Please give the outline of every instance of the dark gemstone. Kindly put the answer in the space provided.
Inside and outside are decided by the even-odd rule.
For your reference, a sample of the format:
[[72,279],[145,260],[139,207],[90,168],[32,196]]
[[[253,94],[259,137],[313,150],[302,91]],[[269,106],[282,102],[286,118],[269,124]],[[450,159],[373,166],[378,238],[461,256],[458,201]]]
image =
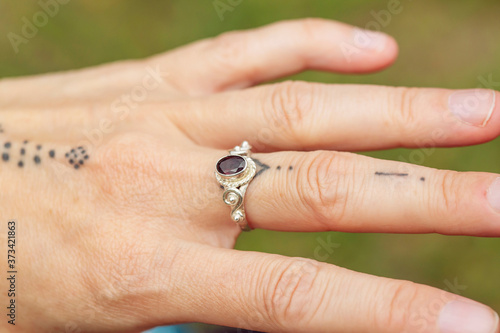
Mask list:
[[246,161],[243,157],[234,155],[230,155],[223,158],[218,161],[217,166],[217,172],[225,176],[230,176],[235,175],[243,171],[246,165]]

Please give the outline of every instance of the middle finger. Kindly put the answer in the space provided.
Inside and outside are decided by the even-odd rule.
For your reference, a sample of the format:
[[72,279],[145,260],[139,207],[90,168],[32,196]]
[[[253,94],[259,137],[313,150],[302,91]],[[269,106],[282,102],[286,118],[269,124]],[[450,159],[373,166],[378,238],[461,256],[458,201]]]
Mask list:
[[479,89],[458,91],[429,88],[422,89],[356,85],[334,85],[299,82],[286,82],[273,85],[262,86],[241,91],[224,93],[187,102],[182,112],[171,112],[170,116],[185,133],[199,144],[222,149],[239,144],[243,140],[249,141],[256,151],[333,149],[338,150],[365,150],[398,147],[455,146],[475,144],[491,140],[500,134],[500,107],[494,104],[498,93],[491,90]]

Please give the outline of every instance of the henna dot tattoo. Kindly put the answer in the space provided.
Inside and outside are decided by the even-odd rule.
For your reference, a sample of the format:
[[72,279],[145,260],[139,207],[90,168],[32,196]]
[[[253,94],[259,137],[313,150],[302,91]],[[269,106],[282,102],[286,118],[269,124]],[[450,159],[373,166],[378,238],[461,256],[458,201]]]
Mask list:
[[54,158],[55,156],[55,150],[50,150],[49,153],[49,157]]
[[4,145],[4,147],[8,149],[9,148],[11,147],[11,143],[10,142],[6,142]]
[[33,159],[36,164],[40,164],[41,160],[39,156],[37,154]]
[[2,160],[4,161],[8,161],[9,159],[9,154],[7,153],[3,153],[2,156]]
[[25,148],[21,148],[20,151],[20,155],[25,155],[25,151],[26,153]]
[[24,165],[23,161],[19,161],[18,163],[18,167],[22,168]]

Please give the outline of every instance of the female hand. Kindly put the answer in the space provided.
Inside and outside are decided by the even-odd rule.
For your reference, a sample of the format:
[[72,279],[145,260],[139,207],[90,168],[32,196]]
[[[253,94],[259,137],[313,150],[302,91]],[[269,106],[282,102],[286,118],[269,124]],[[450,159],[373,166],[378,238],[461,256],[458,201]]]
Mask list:
[[[445,171],[340,152],[398,147],[471,145],[491,140],[500,134],[500,109],[494,105],[496,93],[488,90],[461,91],[287,82],[251,87],[266,81],[309,69],[350,73],[371,72],[391,65],[397,54],[396,42],[385,34],[368,32],[339,23],[314,19],[278,23],[252,31],[232,32],[141,61],[127,61],[79,71],[0,81],[1,132],[0,201],[1,223],[16,220],[16,302],[18,314],[15,327],[2,321],[4,329],[15,332],[134,332],[158,325],[196,321],[270,332],[456,332],[492,333],[497,330],[498,318],[490,308],[462,297],[423,285],[362,274],[317,261],[231,249],[241,231],[229,218],[229,209],[221,200],[222,191],[214,176],[215,162],[243,140],[249,140],[260,171],[247,189],[245,209],[251,227],[287,231],[320,231],[422,233],[434,232],[451,235],[500,236],[500,181],[495,174]],[[1,291],[9,288],[8,280],[1,278]],[[7,248],[7,239],[2,237],[2,249]],[[10,299],[2,292],[2,305]]]

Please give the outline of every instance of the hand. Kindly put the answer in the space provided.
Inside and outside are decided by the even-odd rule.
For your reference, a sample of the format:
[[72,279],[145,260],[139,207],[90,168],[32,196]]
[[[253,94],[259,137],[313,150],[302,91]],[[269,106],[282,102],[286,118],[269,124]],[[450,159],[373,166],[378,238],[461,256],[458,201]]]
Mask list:
[[[462,91],[288,82],[251,87],[259,83],[309,69],[350,73],[371,72],[392,64],[398,51],[394,39],[380,33],[370,33],[336,22],[310,19],[278,23],[252,31],[232,32],[144,60],[121,62],[86,70],[0,81],[2,156],[0,163],[0,220],[16,219],[18,264],[17,297],[18,315],[16,326],[1,324],[15,332],[133,332],[162,324],[197,321],[271,332],[465,332],[492,333],[497,322],[493,310],[476,302],[423,285],[362,274],[317,261],[231,249],[241,230],[229,219],[229,209],[221,200],[222,192],[213,174],[215,162],[233,147],[248,139],[261,169],[248,188],[245,207],[249,223],[255,228],[289,231],[322,231],[420,233],[434,232],[451,235],[500,236],[500,181],[495,174],[445,171],[339,152],[400,147],[469,145],[488,141],[500,134],[500,110],[494,103],[497,93],[487,90]],[[8,290],[7,280],[1,279],[1,290]],[[3,292],[1,305],[9,301]]]

